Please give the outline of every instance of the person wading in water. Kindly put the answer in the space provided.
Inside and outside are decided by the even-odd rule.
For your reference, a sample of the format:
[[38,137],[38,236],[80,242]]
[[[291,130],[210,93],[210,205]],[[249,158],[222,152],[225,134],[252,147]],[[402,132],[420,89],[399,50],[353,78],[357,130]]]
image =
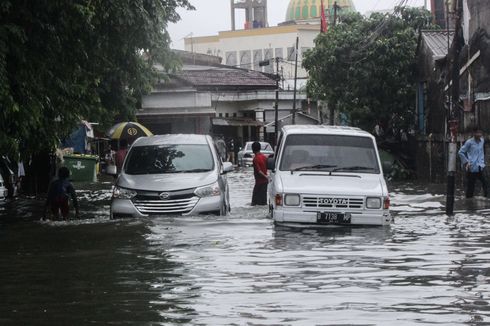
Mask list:
[[259,142],[255,142],[252,144],[252,148],[254,155],[253,164],[255,181],[255,185],[253,190],[252,201],[252,206],[261,205],[267,205],[267,191],[269,180],[267,173],[267,157],[261,153],[261,145]]
[[47,211],[49,207],[55,219],[60,219],[60,214],[63,219],[68,219],[69,213],[69,198],[71,197],[75,211],[75,217],[79,219],[79,209],[78,202],[75,190],[73,186],[69,180],[70,172],[67,167],[61,167],[58,172],[58,179],[54,180],[50,185],[44,211],[43,218],[46,219]]

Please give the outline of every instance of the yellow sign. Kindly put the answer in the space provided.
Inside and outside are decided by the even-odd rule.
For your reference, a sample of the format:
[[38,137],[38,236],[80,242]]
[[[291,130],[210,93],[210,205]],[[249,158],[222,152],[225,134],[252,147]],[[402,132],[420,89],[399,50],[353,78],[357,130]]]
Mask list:
[[130,136],[134,136],[137,135],[138,131],[136,128],[128,128],[127,132]]

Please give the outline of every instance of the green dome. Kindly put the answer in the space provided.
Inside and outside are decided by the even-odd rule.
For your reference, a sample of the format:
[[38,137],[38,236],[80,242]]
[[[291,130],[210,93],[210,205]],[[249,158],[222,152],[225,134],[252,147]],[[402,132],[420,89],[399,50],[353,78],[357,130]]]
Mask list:
[[[305,20],[317,18],[321,17],[321,0],[290,0],[290,2],[287,10],[286,19],[288,21],[301,20]],[[352,0],[337,0],[337,5],[344,10],[354,11],[355,9],[354,5]],[[324,6],[328,17],[328,12],[333,13],[333,5],[336,0],[324,0]]]

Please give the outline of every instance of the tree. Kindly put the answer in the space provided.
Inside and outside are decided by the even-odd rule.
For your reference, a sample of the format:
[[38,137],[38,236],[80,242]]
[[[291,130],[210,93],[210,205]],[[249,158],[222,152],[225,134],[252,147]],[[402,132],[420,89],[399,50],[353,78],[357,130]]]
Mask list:
[[315,47],[306,54],[303,65],[309,73],[308,90],[310,96],[327,101],[328,105],[345,114],[352,124],[371,131],[378,122],[391,123],[400,128],[408,128],[413,123],[415,102],[414,75],[418,30],[431,26],[431,17],[429,11],[413,8],[397,8],[393,15],[374,14],[366,18],[357,13],[344,15],[341,22],[327,33],[320,34],[315,41]]
[[15,152],[20,148],[27,154],[42,150],[50,150],[58,143],[60,138],[68,134],[82,118],[107,124],[113,123],[115,117],[126,119],[132,116],[142,95],[148,91],[155,78],[154,63],[159,62],[168,70],[177,68],[177,61],[169,49],[170,39],[166,29],[168,23],[178,21],[177,7],[193,9],[187,0],[68,0],[64,1],[42,0],[35,1],[23,0],[3,0],[0,5],[0,153]]

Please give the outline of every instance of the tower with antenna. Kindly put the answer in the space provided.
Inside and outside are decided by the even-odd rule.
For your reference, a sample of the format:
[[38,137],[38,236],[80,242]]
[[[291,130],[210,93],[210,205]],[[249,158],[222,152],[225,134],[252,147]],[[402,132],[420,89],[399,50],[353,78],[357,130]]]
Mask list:
[[245,10],[245,24],[244,29],[250,29],[268,27],[267,0],[230,0],[231,6],[231,25],[232,30],[236,30],[236,14],[237,10]]

